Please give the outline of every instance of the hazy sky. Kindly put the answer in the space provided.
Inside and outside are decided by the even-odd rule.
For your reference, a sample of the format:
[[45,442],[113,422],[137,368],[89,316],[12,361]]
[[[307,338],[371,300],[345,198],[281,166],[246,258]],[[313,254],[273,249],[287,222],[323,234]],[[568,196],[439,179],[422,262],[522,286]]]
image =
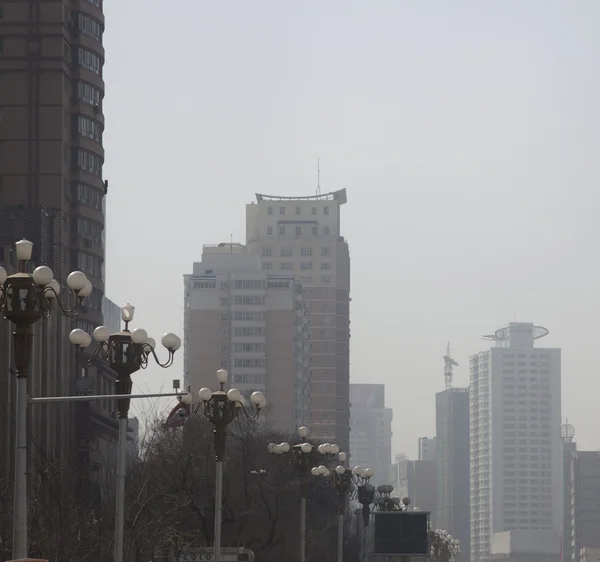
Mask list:
[[[488,346],[479,337],[514,320],[535,322],[551,330],[544,344],[563,348],[563,413],[575,427],[580,448],[600,448],[600,367],[598,315],[600,308],[598,154],[600,122],[600,3],[596,0],[437,0],[178,1],[163,6],[143,0],[105,0],[106,24],[105,176],[109,181],[107,220],[107,296],[121,305],[126,300],[137,306],[137,325],[156,337],[167,331],[183,332],[183,276],[201,256],[202,244],[244,239],[245,206],[257,191],[285,195],[310,195],[316,191],[316,158],[321,157],[321,190],[348,189],[348,203],[342,211],[342,232],[349,242],[352,262],[351,382],[385,382],[387,405],[394,408],[394,451],[416,455],[417,437],[434,434],[434,392],[443,389],[443,357],[448,339],[458,363],[456,385],[468,385],[468,356]],[[182,376],[182,354],[172,370],[152,369],[135,376],[139,387],[156,391]]]

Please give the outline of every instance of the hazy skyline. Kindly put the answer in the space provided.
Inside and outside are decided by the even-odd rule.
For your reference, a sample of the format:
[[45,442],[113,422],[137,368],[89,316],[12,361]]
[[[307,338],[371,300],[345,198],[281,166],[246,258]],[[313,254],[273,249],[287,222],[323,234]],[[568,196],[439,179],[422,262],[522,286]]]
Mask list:
[[[317,157],[321,159],[321,191],[348,189],[348,204],[342,208],[342,230],[351,251],[351,382],[385,383],[387,406],[394,408],[393,454],[404,451],[416,458],[417,437],[435,434],[435,392],[444,389],[443,358],[448,340],[457,361],[456,386],[468,385],[468,356],[488,347],[479,337],[515,320],[534,322],[551,330],[539,345],[563,348],[563,414],[575,428],[580,450],[600,448],[598,399],[600,362],[595,337],[600,272],[596,249],[600,226],[596,220],[598,171],[595,157],[600,122],[598,65],[600,5],[595,1],[562,2],[557,0],[420,2],[400,0],[304,2],[261,1],[216,3],[180,0],[174,10],[150,10],[143,0],[106,1],[105,177],[109,182],[107,205],[107,296],[119,304],[129,301],[137,307],[135,324],[156,337],[169,330],[183,335],[183,276],[201,256],[202,244],[245,240],[245,206],[257,192],[304,196],[315,193]],[[134,376],[138,387],[169,390],[173,378],[182,378],[182,352],[171,371],[152,369]]]

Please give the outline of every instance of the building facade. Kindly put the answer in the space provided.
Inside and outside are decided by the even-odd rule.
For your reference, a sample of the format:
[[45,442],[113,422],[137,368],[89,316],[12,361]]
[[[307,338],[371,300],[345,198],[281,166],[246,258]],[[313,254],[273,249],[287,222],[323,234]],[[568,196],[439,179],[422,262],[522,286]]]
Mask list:
[[440,528],[449,531],[460,543],[461,552],[457,557],[457,562],[465,562],[469,561],[470,545],[470,473],[469,440],[469,393],[467,388],[450,388],[436,394],[436,438],[437,498],[436,525]]
[[[535,348],[535,341],[548,334],[547,330],[529,323],[511,323],[487,338],[493,342],[493,347],[470,358],[470,488],[471,562],[478,562],[488,559],[491,554],[494,537],[497,533],[511,532],[519,535],[519,544],[525,544],[524,535],[557,537],[557,541],[544,540],[544,545],[559,544],[562,514],[562,497],[555,491],[561,489],[561,446],[559,432],[561,421],[561,351],[555,348]],[[531,544],[538,544],[538,540],[532,539]]]
[[435,460],[422,460],[412,461],[404,454],[398,454],[391,468],[391,483],[394,487],[394,494],[401,498],[407,497],[411,498],[411,505],[418,508],[422,511],[427,511],[431,513],[430,518],[432,526],[438,526],[435,518],[436,514],[437,498],[437,485],[436,464]]
[[418,460],[436,460],[436,438],[420,437],[418,441]]
[[[104,123],[102,109],[104,94],[103,70],[104,52],[102,41],[104,18],[101,0],[80,0],[76,2],[40,2],[32,0],[4,0],[0,22],[0,106],[2,110],[0,132],[0,245],[3,249],[5,266],[11,263],[10,247],[23,236],[35,243],[33,262],[50,266],[66,294],[65,280],[70,271],[80,270],[86,273],[94,288],[77,321],[56,318],[41,324],[36,333],[31,392],[38,396],[78,394],[88,387],[99,388],[112,384],[115,378],[104,372],[80,368],[68,341],[69,331],[76,326],[90,332],[103,322],[102,305],[104,290],[104,225],[103,202],[107,187],[102,172],[104,157],[102,138]],[[43,442],[44,454],[56,454],[77,462],[82,467],[99,462],[98,451],[105,448],[101,441],[107,433],[116,436],[117,427],[98,403],[88,405],[42,405],[32,409],[34,431],[38,415],[46,438]],[[9,378],[10,355],[8,338],[0,337],[0,380]],[[1,407],[12,425],[11,403],[14,394],[13,382],[0,399]]]
[[389,483],[389,468],[391,460],[391,450],[393,409],[385,407],[385,386],[381,384],[350,384],[350,461],[352,466],[360,466],[364,468],[370,468],[374,471],[372,482],[375,486]]
[[349,313],[350,293],[350,262],[348,245],[340,230],[341,206],[347,202],[345,189],[331,193],[304,197],[285,197],[256,194],[257,202],[246,205],[247,246],[261,258],[264,272],[293,275],[302,285],[309,314],[310,388],[310,432],[316,438],[338,443],[342,449],[348,450],[350,429],[349,394],[349,349],[350,327]]
[[302,287],[291,274],[263,270],[260,257],[240,244],[221,244],[216,246],[204,246],[201,262],[194,263],[193,273],[184,276],[184,384],[191,387],[194,397],[201,387],[216,388],[216,370],[223,368],[230,372],[230,384],[247,395],[256,390],[265,392],[268,402],[266,417],[272,428],[279,431],[291,432],[308,422],[309,410],[308,319],[303,300]]

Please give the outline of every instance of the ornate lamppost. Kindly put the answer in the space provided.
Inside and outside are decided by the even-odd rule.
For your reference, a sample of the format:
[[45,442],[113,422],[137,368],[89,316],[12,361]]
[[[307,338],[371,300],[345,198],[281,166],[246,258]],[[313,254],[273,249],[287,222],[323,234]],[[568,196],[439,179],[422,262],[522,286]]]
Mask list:
[[[311,467],[314,463],[316,458],[315,453],[317,451],[324,455],[335,455],[339,453],[339,448],[337,445],[328,443],[322,444],[316,447],[308,441],[308,428],[304,426],[298,428],[298,435],[301,441],[292,447],[286,442],[278,444],[272,443],[268,444],[268,452],[272,454],[283,455],[292,452],[292,462],[297,471],[299,480],[300,496],[300,562],[306,562],[306,505],[308,493],[308,483],[311,472]],[[325,466],[321,467],[326,470]]]
[[451,562],[461,552],[459,542],[457,539],[453,538],[451,534],[445,530],[438,529],[434,530],[430,530],[431,556],[435,560],[441,562]]
[[[253,410],[248,410],[245,405],[245,401],[240,391],[234,387],[225,392],[225,385],[228,379],[228,372],[221,368],[217,373],[217,381],[220,389],[214,392],[206,387],[197,392],[201,402],[192,414],[193,415],[201,408],[204,415],[214,427],[213,433],[214,439],[216,467],[214,539],[214,551],[213,558],[214,562],[221,562],[222,495],[223,487],[223,462],[226,446],[227,426],[242,415],[250,422],[256,422],[262,409],[266,408],[266,401],[262,392],[256,391],[251,394],[250,400],[254,407]],[[192,400],[191,394],[185,394],[180,399],[183,404],[191,404]]]
[[15,371],[17,376],[16,429],[15,456],[13,538],[13,558],[17,559],[26,558],[28,551],[27,438],[27,380],[31,362],[33,346],[33,325],[41,319],[47,319],[54,309],[69,317],[75,317],[80,312],[82,299],[89,296],[93,287],[83,272],[75,271],[69,274],[67,281],[69,293],[64,301],[59,298],[61,287],[50,268],[42,265],[36,268],[31,275],[28,271],[28,265],[32,257],[33,243],[24,239],[15,244],[18,263],[18,272],[9,276],[4,268],[0,266],[0,311],[4,317],[15,325],[13,337]]
[[[89,358],[79,357],[84,364],[91,365],[98,363],[105,365],[117,374],[116,391],[117,396],[128,396],[117,400],[119,426],[118,439],[116,510],[115,527],[114,561],[123,562],[124,528],[124,514],[125,492],[128,415],[130,407],[130,398],[132,387],[131,375],[141,369],[147,367],[152,357],[158,366],[166,368],[172,365],[175,353],[181,346],[181,339],[173,333],[166,333],[162,338],[161,342],[168,352],[168,357],[165,362],[161,362],[155,352],[155,341],[149,337],[146,331],[140,328],[130,331],[129,324],[133,319],[135,307],[127,303],[121,310],[121,316],[125,325],[122,331],[111,335],[107,327],[99,326],[94,331],[93,336],[97,343]],[[79,353],[83,352],[92,343],[92,336],[80,329],[76,329],[71,332],[69,337],[72,344],[77,346]]]

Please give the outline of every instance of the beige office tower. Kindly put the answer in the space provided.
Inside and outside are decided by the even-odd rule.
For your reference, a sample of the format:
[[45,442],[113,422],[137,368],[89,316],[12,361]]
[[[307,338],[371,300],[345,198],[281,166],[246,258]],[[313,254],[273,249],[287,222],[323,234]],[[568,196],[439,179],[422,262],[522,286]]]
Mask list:
[[272,429],[291,433],[295,428],[308,422],[309,405],[308,318],[303,301],[302,288],[290,272],[270,272],[263,270],[260,257],[240,244],[223,243],[218,245],[203,247],[202,261],[193,264],[193,274],[184,275],[185,294],[184,331],[184,384],[190,386],[196,401],[199,388],[206,387],[216,389],[216,370],[226,368],[230,375],[230,385],[239,389],[246,396],[257,390],[265,393],[267,400],[266,419]]
[[275,274],[293,274],[302,285],[310,319],[309,339],[310,357],[310,429],[312,437],[338,443],[345,451],[349,446],[349,317],[350,265],[348,244],[340,233],[340,207],[347,202],[346,189],[326,194],[303,197],[285,197],[256,194],[257,201],[246,205],[247,246],[261,258],[263,272]]

